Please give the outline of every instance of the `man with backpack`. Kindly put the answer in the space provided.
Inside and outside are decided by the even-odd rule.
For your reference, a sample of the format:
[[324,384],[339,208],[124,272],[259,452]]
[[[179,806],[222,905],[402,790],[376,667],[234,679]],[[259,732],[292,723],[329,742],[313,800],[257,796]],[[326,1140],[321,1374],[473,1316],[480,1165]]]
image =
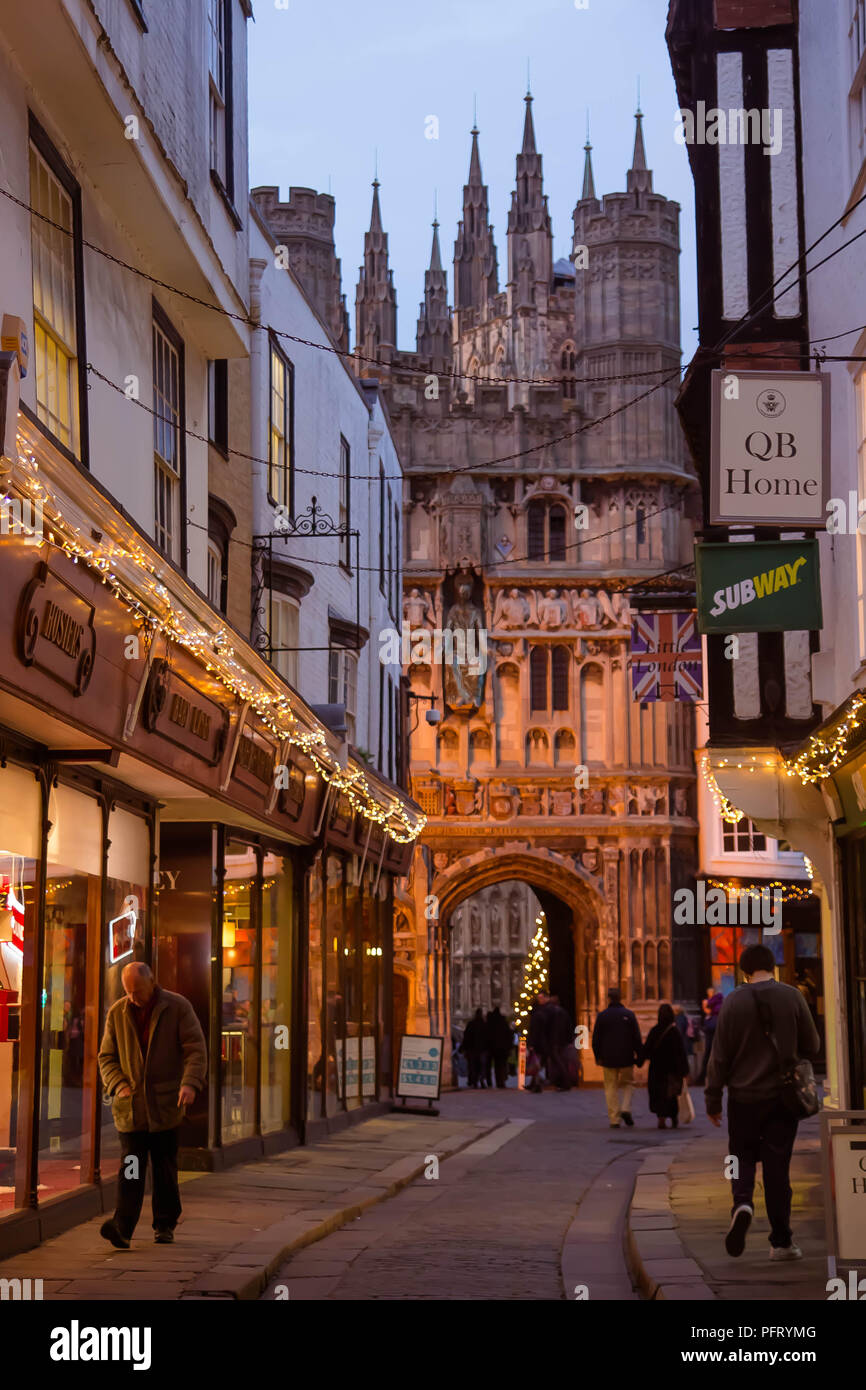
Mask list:
[[803,1064],[792,1070],[798,1059],[817,1057],[821,1044],[806,1002],[799,990],[774,980],[775,959],[769,947],[758,943],[744,948],[738,965],[747,982],[727,996],[720,1011],[706,1079],[705,1098],[708,1117],[716,1127],[721,1124],[722,1089],[728,1087],[729,1154],[736,1160],[732,1186],[732,1219],[725,1241],[727,1253],[738,1257],[745,1248],[746,1235],[754,1215],[753,1194],[758,1161],[762,1166],[766,1209],[770,1225],[771,1261],[802,1259],[802,1250],[794,1243],[790,1223],[792,1194],[789,1179],[789,1168],[799,1120],[819,1108],[810,1067]]

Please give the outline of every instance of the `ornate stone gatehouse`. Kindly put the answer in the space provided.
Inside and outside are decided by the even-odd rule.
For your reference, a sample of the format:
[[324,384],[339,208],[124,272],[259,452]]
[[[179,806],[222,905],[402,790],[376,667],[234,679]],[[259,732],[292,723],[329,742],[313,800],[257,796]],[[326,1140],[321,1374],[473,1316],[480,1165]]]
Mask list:
[[[690,996],[672,947],[671,893],[694,873],[696,840],[693,708],[683,703],[633,702],[629,659],[630,593],[649,582],[663,591],[668,573],[689,560],[696,491],[672,405],[679,378],[678,206],[652,190],[639,112],[626,191],[596,197],[588,144],[582,192],[574,210],[571,258],[556,260],[529,95],[507,227],[507,279],[501,289],[476,129],[455,247],[452,310],[436,224],[413,354],[396,348],[396,307],[377,185],[356,302],[356,370],[382,381],[404,471],[404,628],[429,640],[413,644],[406,672],[415,701],[411,701],[411,789],[430,819],[398,911],[398,971],[411,978],[407,1018],[416,1031],[449,1031],[448,921],[458,904],[485,885],[518,878],[564,905],[570,934],[569,989],[578,1022],[588,1022],[614,982],[648,1018],[661,998]],[[430,696],[441,718],[427,723]],[[448,643],[460,634],[467,651]]]

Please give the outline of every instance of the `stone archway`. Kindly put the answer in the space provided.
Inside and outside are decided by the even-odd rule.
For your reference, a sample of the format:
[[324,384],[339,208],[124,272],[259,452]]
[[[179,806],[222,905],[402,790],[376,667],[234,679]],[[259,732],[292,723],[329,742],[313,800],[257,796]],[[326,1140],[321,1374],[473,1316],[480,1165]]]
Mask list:
[[[460,857],[434,876],[429,889],[437,901],[439,921],[444,924],[459,905],[481,889],[510,880],[526,882],[536,891],[554,896],[570,910],[574,948],[574,989],[576,1022],[590,1026],[609,985],[620,982],[616,950],[616,933],[611,931],[610,914],[601,879],[586,870],[571,856],[544,848],[504,845],[493,854],[488,850],[479,850]],[[609,949],[612,940],[614,944],[612,956]]]

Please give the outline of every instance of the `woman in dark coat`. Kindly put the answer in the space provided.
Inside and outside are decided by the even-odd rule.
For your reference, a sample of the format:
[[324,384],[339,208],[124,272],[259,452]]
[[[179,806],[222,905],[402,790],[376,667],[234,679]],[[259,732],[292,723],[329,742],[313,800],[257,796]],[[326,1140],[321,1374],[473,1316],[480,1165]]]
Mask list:
[[677,1026],[672,1005],[665,1003],[659,1006],[657,1024],[651,1029],[642,1047],[641,1064],[649,1060],[648,1090],[650,1110],[658,1116],[658,1128],[666,1128],[666,1118],[671,1119],[673,1129],[678,1126],[678,1098],[689,1070],[687,1057],[681,1034]]

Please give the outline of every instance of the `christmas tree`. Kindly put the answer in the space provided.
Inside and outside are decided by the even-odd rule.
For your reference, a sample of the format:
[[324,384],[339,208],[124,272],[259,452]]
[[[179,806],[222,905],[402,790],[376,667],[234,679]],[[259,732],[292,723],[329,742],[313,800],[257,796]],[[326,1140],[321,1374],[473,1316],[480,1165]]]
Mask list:
[[536,931],[531,943],[524,967],[523,986],[519,997],[514,1006],[513,1014],[517,1032],[522,1036],[527,1036],[529,1016],[537,994],[547,988],[549,955],[549,944],[547,935],[545,914],[542,910],[536,920]]

